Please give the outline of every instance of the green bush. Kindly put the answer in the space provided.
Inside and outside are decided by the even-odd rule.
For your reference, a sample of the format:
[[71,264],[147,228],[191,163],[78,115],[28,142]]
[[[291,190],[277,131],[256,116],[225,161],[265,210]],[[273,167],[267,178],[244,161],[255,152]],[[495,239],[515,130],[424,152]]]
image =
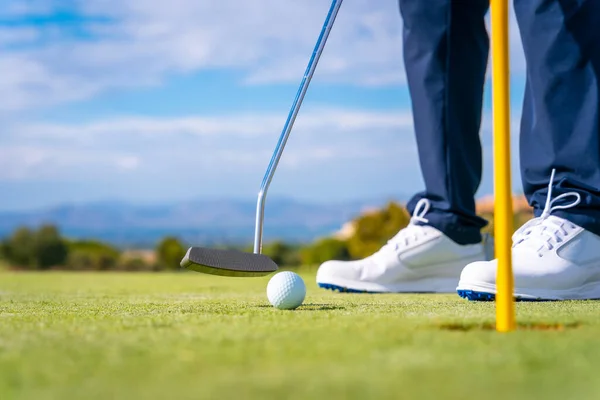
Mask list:
[[47,269],[51,267],[64,265],[67,259],[68,253],[68,247],[66,242],[61,236],[59,231],[55,226],[49,225],[44,225],[35,233],[34,244],[34,249],[33,249],[36,260],[37,268],[42,269]]
[[301,251],[301,259],[303,265],[318,265],[330,260],[339,260],[344,261],[350,259],[350,255],[347,243],[348,242],[334,238],[324,238],[319,240],[312,245],[305,248]]
[[6,269],[1,267],[6,266],[7,262],[7,246],[5,241],[1,240],[0,241],[0,270],[4,269]]
[[297,266],[301,264],[301,261],[298,247],[285,243],[281,241],[275,241],[263,246],[262,253],[271,258],[274,262],[280,266],[291,267]]
[[21,227],[16,229],[10,237],[5,241],[3,246],[6,259],[15,266],[32,269],[35,268],[36,262],[34,251],[35,241],[35,232],[26,227]]
[[75,241],[69,244],[69,254],[67,258],[66,267],[72,270],[93,270],[102,271],[114,269],[116,267],[120,257],[120,252],[115,248],[107,244],[91,240],[85,241]]
[[123,271],[150,271],[155,270],[155,266],[147,262],[143,258],[139,257],[132,257],[126,258],[120,260],[117,266],[117,269]]
[[4,248],[4,243],[2,242],[0,242],[0,271],[7,270],[9,269],[9,264],[4,253],[3,254]]
[[170,236],[165,238],[157,245],[156,250],[157,263],[160,269],[172,270],[176,270],[180,269],[180,262],[187,252],[187,248],[175,237]]
[[66,242],[61,236],[59,231],[54,225],[43,225],[38,230],[34,230],[27,227],[21,227],[15,230],[11,236],[2,244],[2,252],[7,261],[16,266],[31,269],[45,269],[64,264],[67,258],[68,250]]

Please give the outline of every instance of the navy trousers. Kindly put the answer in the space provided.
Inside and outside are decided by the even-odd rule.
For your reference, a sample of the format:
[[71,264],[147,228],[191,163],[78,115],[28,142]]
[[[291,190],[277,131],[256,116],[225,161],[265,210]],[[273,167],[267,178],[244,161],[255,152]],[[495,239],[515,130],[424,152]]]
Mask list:
[[[410,94],[421,168],[425,183],[425,190],[415,195],[407,205],[412,213],[418,200],[428,198],[432,207],[427,216],[429,223],[460,244],[478,243],[481,239],[480,229],[488,223],[476,215],[474,198],[482,177],[482,153],[479,135],[485,75],[489,51],[489,39],[484,19],[489,7],[489,0],[399,0],[400,10],[404,23],[404,58]],[[520,154],[521,176],[524,192],[536,215],[540,215],[545,203],[551,170],[556,169],[552,197],[575,191],[581,195],[581,205],[554,213],[600,235],[600,132],[599,125],[600,61],[600,0],[513,0],[527,63],[527,73],[520,133]]]

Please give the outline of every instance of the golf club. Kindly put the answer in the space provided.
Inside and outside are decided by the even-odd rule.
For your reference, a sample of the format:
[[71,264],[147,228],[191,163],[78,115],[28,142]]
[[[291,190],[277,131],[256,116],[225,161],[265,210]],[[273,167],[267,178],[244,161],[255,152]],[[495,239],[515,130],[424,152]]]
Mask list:
[[256,211],[254,246],[254,253],[248,253],[236,250],[226,250],[195,247],[190,247],[179,265],[185,268],[199,272],[216,275],[233,276],[263,276],[277,271],[278,267],[276,263],[268,257],[262,254],[263,227],[266,195],[303,100],[341,5],[343,0],[333,0],[309,62],[287,119],[263,179],[258,196]]

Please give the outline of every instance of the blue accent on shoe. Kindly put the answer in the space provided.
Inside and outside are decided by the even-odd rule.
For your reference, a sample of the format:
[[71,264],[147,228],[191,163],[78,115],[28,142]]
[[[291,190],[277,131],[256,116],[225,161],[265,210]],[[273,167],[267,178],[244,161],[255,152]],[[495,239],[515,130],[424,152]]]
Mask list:
[[398,292],[384,291],[362,290],[352,289],[337,285],[325,283],[317,283],[320,288],[331,290],[334,291],[338,291],[341,293],[352,293],[375,294],[381,294],[400,293],[423,294],[429,294],[436,293],[433,291],[408,291]]
[[371,292],[362,290],[358,290],[347,288],[340,286],[331,284],[323,283],[318,283],[318,286],[324,289],[335,291],[339,291],[341,294],[342,292],[349,293],[377,293],[375,292]]
[[495,299],[495,294],[492,293],[478,292],[470,290],[457,290],[458,295],[461,297],[471,301],[494,301]]
[[[461,297],[471,301],[495,301],[495,294],[491,293],[483,292],[479,292],[471,290],[457,290],[458,295]],[[516,296],[513,301],[520,302],[545,302],[558,301],[558,300],[538,298],[525,298]]]

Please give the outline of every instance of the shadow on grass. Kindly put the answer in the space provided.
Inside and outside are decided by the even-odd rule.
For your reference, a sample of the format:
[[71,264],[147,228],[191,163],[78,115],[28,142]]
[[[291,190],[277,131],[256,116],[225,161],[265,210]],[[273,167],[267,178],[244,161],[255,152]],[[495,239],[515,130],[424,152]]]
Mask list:
[[[517,330],[527,330],[550,331],[562,331],[579,328],[582,324],[578,322],[573,323],[562,324],[558,323],[517,323]],[[443,330],[454,331],[496,331],[496,325],[492,323],[448,323],[439,325],[439,328]]]
[[344,306],[328,304],[319,304],[311,303],[313,304],[308,303],[310,304],[305,304],[300,307],[299,310],[314,310],[318,311],[339,310],[344,310],[347,308]]
[[[311,303],[307,304],[304,304],[293,311],[323,311],[340,310],[344,310],[347,308],[344,306],[328,304],[322,304]],[[259,305],[256,307],[263,308],[274,308],[270,305]]]

